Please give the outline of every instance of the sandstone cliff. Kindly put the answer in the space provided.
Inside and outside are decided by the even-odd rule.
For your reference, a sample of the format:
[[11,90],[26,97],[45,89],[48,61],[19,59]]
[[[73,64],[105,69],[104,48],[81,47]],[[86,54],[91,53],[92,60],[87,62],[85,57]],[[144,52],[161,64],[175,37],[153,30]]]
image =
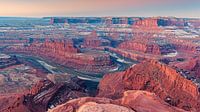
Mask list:
[[144,62],[134,66],[124,72],[121,72],[113,74],[105,75],[102,81],[100,82],[99,87],[99,95],[97,96],[103,97],[114,98],[118,98],[122,97],[122,93],[127,90],[144,90],[149,91],[154,93],[162,99],[167,102],[171,105],[179,107],[186,110],[192,110],[196,108],[197,106],[197,102],[199,93],[196,85],[194,84],[190,81],[184,78],[178,73],[173,69],[156,61],[147,61],[149,62]]
[[162,54],[161,53],[159,45],[151,43],[148,43],[150,42],[143,40],[145,41],[140,42],[142,41],[131,40],[133,41],[128,40],[130,41],[122,42],[118,47],[118,48],[123,49],[129,50],[133,50],[145,53],[153,54],[158,55]]

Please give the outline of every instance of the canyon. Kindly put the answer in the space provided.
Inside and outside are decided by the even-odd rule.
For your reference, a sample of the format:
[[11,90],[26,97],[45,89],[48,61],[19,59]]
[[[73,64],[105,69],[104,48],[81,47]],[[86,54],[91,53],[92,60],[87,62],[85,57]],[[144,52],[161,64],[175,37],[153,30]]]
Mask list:
[[[91,112],[97,109],[99,112],[108,111],[114,111],[119,112],[123,111],[132,112],[139,112],[152,111],[156,112],[165,111],[183,112],[188,111],[199,111],[199,92],[197,86],[190,81],[181,76],[176,70],[158,62],[153,60],[151,60],[136,65],[123,72],[112,74],[105,75],[100,82],[97,94],[93,97],[88,93],[84,90],[83,81],[81,81],[75,77],[72,77],[68,75],[64,77],[56,76],[55,77],[40,81],[27,92],[23,94],[1,95],[2,101],[11,102],[7,105],[2,105],[1,111],[5,111],[18,112],[22,111],[27,112],[31,111],[44,112],[47,110],[50,112],[84,112],[86,111]],[[148,66],[148,69],[144,69]]]
[[29,45],[25,46],[16,47],[12,47],[5,49],[5,51],[18,53],[29,54],[41,57],[43,57],[50,60],[54,60],[57,62],[67,66],[73,68],[81,70],[81,69],[86,71],[84,72],[100,72],[105,71],[110,68],[114,67],[114,64],[112,67],[112,63],[110,59],[110,56],[104,53],[98,52],[92,52],[80,53],[78,49],[74,47],[73,42],[69,40],[63,41],[54,41],[48,40],[43,43],[33,43]]
[[200,60],[199,56],[200,52],[200,34],[199,19],[167,17],[49,17],[37,20],[37,23],[29,23],[24,22],[22,26],[18,24],[11,24],[5,23],[4,27],[0,27],[0,111],[3,112],[102,112],[200,112],[200,73],[199,69]]

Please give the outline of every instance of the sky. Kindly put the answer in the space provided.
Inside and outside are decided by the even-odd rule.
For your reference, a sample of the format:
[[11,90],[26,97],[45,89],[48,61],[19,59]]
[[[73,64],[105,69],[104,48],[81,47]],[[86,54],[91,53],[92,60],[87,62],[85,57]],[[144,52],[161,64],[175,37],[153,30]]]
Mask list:
[[67,16],[74,17],[79,16],[77,17],[84,16],[123,16],[136,17],[141,16],[146,17],[169,16],[181,17],[200,18],[200,0],[0,0],[0,16],[9,17],[9,16],[16,17],[36,17],[59,16]]

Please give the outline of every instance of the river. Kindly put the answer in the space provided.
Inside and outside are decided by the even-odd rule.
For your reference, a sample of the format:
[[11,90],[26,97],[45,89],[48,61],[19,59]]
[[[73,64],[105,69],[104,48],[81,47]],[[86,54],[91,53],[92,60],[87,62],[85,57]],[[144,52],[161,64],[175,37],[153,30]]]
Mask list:
[[[72,68],[67,67],[51,61],[49,60],[45,60],[45,59],[33,56],[30,56],[22,54],[13,53],[9,55],[14,55],[20,60],[26,61],[30,63],[35,67],[38,68],[46,69],[44,70],[48,72],[48,73],[55,74],[63,74],[67,73],[68,74],[77,76],[79,79],[91,81],[95,82],[99,82],[103,76],[105,74],[88,73],[83,73]],[[114,72],[123,71],[129,67],[137,63],[134,63],[136,62],[126,60],[123,58],[114,53],[111,53],[110,51],[109,55],[110,55],[113,62],[117,64],[116,68],[110,70],[109,73]]]

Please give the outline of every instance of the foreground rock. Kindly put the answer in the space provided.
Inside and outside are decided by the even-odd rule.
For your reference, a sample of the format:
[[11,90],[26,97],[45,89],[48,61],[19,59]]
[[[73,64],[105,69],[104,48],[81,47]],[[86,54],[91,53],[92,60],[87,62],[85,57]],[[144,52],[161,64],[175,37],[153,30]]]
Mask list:
[[79,108],[77,112],[95,112],[93,111],[98,112],[136,112],[132,110],[122,106],[111,104],[98,104],[93,102],[89,102],[85,104]]
[[124,92],[124,94],[122,98],[120,100],[121,103],[119,104],[124,105],[130,108],[131,108],[137,112],[183,112],[184,110],[176,108],[176,107],[171,106],[165,102],[163,101],[159,98],[153,93],[148,92],[146,91],[134,90],[131,90]]
[[19,94],[21,95],[17,94],[5,94],[7,95],[3,94],[5,95],[0,95],[0,112],[31,112],[23,103],[24,99],[23,95]]
[[179,107],[185,110],[196,110],[197,106],[198,96],[199,94],[197,86],[190,81],[184,78],[178,73],[173,69],[156,61],[147,61],[149,62],[144,62],[137,65],[129,69],[124,72],[121,72],[104,76],[103,80],[100,82],[99,87],[99,92],[98,96],[101,97],[105,97],[115,99],[119,98],[123,96],[123,92],[127,90],[144,90],[149,91],[154,93],[163,100],[169,104],[175,106]]
[[[3,112],[45,112],[48,108],[52,108],[58,105],[67,101],[76,98],[89,96],[88,95],[84,90],[84,87],[79,87],[81,86],[77,83],[81,81],[74,77],[70,77],[71,79],[67,81],[58,83],[54,83],[49,80],[43,80],[39,82],[27,93],[18,94],[8,95],[0,95],[0,111]],[[8,103],[5,105],[6,101]]]
[[131,90],[133,91],[128,91],[124,92],[124,94],[122,98],[114,100],[109,99],[105,98],[101,98],[95,97],[94,98],[90,97],[81,98],[70,101],[53,109],[49,110],[49,112],[96,112],[94,111],[99,112],[184,112],[184,110],[179,109],[169,105],[166,103],[162,101],[152,93],[143,91],[135,90]]

